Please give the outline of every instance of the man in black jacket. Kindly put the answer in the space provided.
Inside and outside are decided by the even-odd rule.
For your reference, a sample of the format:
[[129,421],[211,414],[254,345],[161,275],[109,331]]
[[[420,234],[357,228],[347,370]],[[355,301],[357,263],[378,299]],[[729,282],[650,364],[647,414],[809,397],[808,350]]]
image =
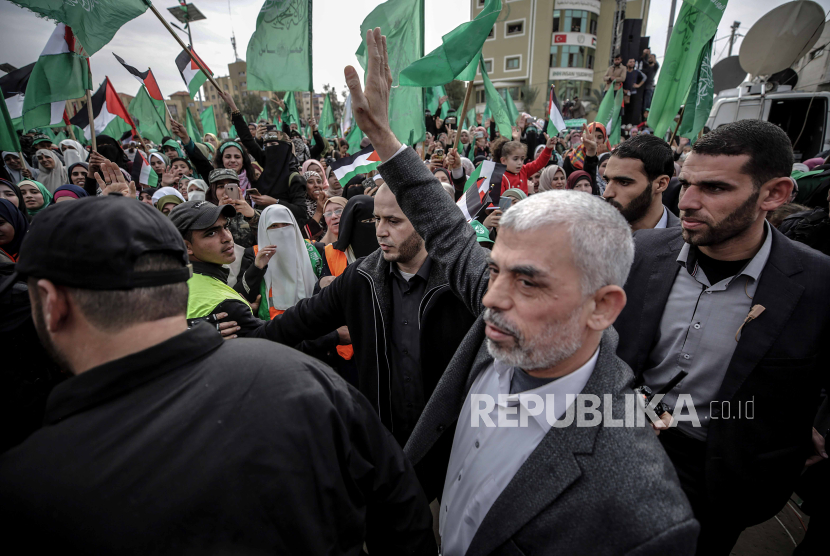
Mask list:
[[436,554],[428,504],[409,464],[366,400],[328,368],[294,350],[266,342],[245,339],[226,342],[206,323],[188,330],[185,316],[190,272],[184,243],[173,225],[157,211],[134,200],[110,196],[60,204],[44,213],[22,245],[17,270],[28,278],[36,328],[49,353],[74,376],[56,387],[49,396],[44,427],[0,458],[0,514],[6,538],[16,538],[37,552],[56,551],[71,554],[138,553],[196,553],[359,555],[365,543],[371,554]]
[[743,529],[773,517],[787,501],[811,451],[812,422],[817,411],[821,384],[827,387],[828,335],[830,331],[830,303],[826,294],[830,276],[830,258],[790,240],[765,222],[766,214],[788,201],[791,193],[792,146],[786,134],[776,125],[756,120],[743,120],[711,131],[695,143],[679,177],[682,190],[679,204],[682,228],[642,230],[635,234],[635,259],[625,288],[629,301],[615,325],[621,337],[617,354],[633,368],[637,379],[657,391],[681,370],[689,373],[663,401],[675,406],[674,418],[683,417],[676,427],[661,432],[659,437],[672,460],[702,528],[697,554],[728,554]]

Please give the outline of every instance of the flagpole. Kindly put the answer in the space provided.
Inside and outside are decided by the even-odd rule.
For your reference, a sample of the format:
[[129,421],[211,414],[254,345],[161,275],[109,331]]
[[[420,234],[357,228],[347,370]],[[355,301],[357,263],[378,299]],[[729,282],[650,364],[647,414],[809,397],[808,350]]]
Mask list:
[[681,109],[679,117],[678,122],[674,130],[668,143],[670,147],[672,145],[671,144],[675,138],[676,135],[682,122],[685,110],[685,103],[684,105]]
[[94,123],[94,116],[92,104],[92,98],[90,90],[86,90],[86,97],[88,116],[90,128],[92,148],[93,152],[97,150],[97,144]]
[[66,126],[67,133],[69,134],[70,138],[74,141],[76,141],[76,137],[72,128],[72,125],[68,125],[70,126]]
[[164,18],[158,11],[154,5],[149,0],[145,0],[147,3],[150,9],[162,23],[168,31],[180,45],[182,48],[190,54],[191,59],[205,74],[217,91],[221,91],[221,90],[218,84],[207,69],[203,65],[196,55],[195,57],[192,51],[173,30]]
[[462,111],[461,116],[458,123],[457,128],[456,138],[454,144],[454,149],[457,151],[460,141],[460,131],[463,127],[467,113],[467,109],[474,86],[474,81],[470,80],[468,83],[466,92],[464,100],[462,107]]

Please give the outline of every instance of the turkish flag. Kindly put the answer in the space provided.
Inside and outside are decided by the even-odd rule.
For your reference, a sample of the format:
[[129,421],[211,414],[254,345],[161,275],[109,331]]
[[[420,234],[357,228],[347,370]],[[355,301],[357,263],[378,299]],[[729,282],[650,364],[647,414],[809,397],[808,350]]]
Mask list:
[[567,41],[567,35],[563,34],[558,34],[554,36],[554,43],[566,43]]

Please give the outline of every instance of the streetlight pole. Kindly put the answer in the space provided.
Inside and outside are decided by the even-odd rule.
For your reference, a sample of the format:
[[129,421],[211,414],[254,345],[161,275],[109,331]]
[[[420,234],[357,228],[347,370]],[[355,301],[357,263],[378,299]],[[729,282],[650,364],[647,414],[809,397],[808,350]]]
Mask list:
[[737,30],[740,26],[740,22],[734,21],[732,26],[730,27],[731,31],[729,42],[728,56],[732,56],[733,47],[736,35]]
[[671,35],[673,30],[676,11],[676,0],[672,0],[670,10],[670,14],[666,42],[666,50],[668,47]]
[[[168,11],[180,22],[184,25],[188,35],[188,46],[192,51],[193,45],[191,29],[191,22],[203,20],[207,18],[192,3],[188,4],[185,0],[179,0],[179,6],[168,8]],[[203,105],[201,87],[198,92],[198,97],[200,112],[204,110]],[[180,27],[176,26],[178,29],[182,30]]]

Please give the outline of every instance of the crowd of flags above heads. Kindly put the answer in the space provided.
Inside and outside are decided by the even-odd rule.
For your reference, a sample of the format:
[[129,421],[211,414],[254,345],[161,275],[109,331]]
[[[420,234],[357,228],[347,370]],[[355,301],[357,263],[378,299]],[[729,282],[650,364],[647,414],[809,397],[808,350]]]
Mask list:
[[[501,135],[510,137],[519,113],[509,93],[502,97],[489,79],[480,52],[502,9],[502,0],[486,0],[481,11],[470,21],[464,22],[442,37],[441,46],[424,55],[424,0],[387,0],[367,15],[360,29],[362,42],[355,55],[366,70],[365,31],[379,25],[387,37],[394,86],[390,96],[389,116],[393,132],[405,143],[413,144],[425,139],[424,107],[446,116],[449,105],[438,100],[447,94],[444,85],[454,80],[473,81],[480,72],[485,92],[485,115],[493,119]],[[66,114],[66,100],[80,98],[93,89],[89,57],[108,43],[120,27],[148,10],[150,0],[97,0],[93,9],[87,11],[85,2],[44,2],[40,0],[11,0],[15,4],[58,23],[37,61],[0,78],[4,100],[2,108],[5,129],[0,135],[4,151],[14,130],[61,127],[77,122],[87,124],[79,127],[88,134],[89,117]],[[712,91],[693,86],[711,59],[712,40],[728,1],[713,3],[684,0],[675,29],[696,29],[691,45],[682,44],[683,33],[673,33],[659,77],[647,124],[661,137],[673,123],[675,114],[685,102],[690,111],[679,134],[696,137],[712,104]],[[311,38],[312,0],[293,2],[289,8],[265,0],[247,50],[248,82],[250,90],[313,91]],[[142,71],[116,56],[121,64],[143,84],[129,107],[117,106],[109,78],[97,89],[91,106],[96,134],[115,129],[131,130],[156,142],[169,133],[165,124],[166,106],[151,69]],[[364,136],[352,118],[350,101],[338,127],[328,96],[319,123],[324,136],[343,135],[354,151]],[[174,60],[192,98],[212,73],[192,50],[183,50]],[[596,120],[606,125],[612,146],[619,141],[622,95],[610,88],[601,102]],[[566,129],[555,92],[551,87],[546,107],[547,131],[549,135]],[[212,107],[198,116],[189,113],[185,125],[194,130],[217,130]],[[285,108],[275,121],[302,125],[293,94],[285,94]],[[476,114],[474,108],[459,116],[458,126],[471,126]],[[288,16],[293,25],[280,24]]]

